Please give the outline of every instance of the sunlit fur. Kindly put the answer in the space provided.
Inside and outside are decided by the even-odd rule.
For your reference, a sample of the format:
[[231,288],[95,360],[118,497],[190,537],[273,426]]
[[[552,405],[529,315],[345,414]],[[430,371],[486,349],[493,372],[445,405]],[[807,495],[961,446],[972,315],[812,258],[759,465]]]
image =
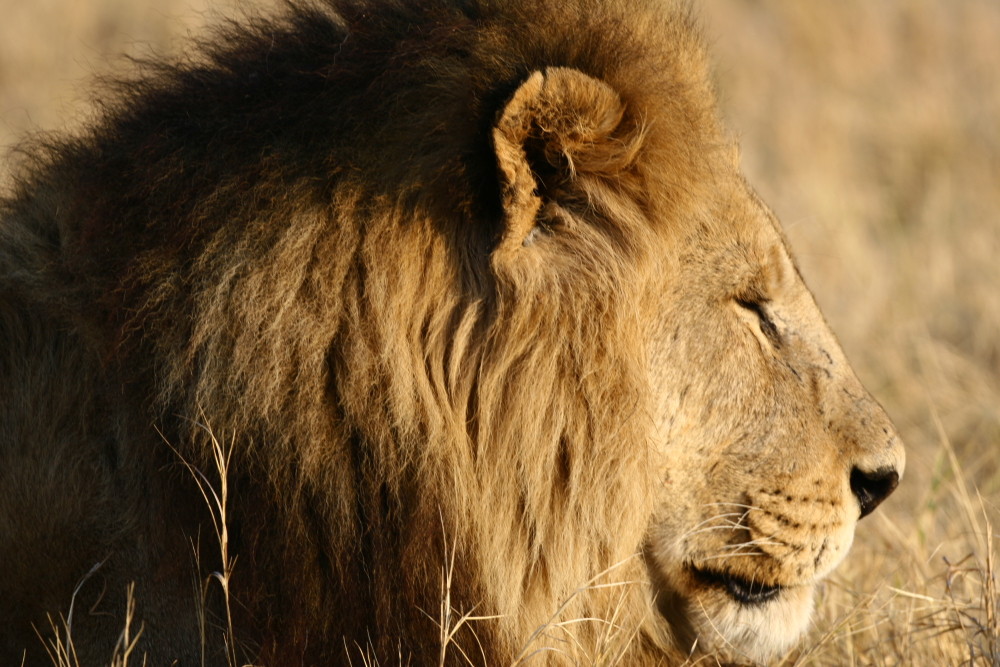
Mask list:
[[[191,580],[219,568],[206,507],[182,459],[212,476],[211,435],[232,447],[229,549],[237,558],[231,581],[236,640],[246,660],[273,665],[412,661],[499,665],[533,653],[538,662],[577,664],[619,657],[627,664],[666,664],[695,645],[739,658],[764,659],[794,642],[807,614],[813,586],[846,552],[858,511],[846,483],[852,466],[870,461],[902,466],[888,420],[855,380],[789,259],[776,226],[739,175],[734,148],[718,127],[699,38],[687,15],[652,1],[333,1],[290,8],[284,18],[225,28],[184,64],[152,65],[109,95],[90,133],[34,147],[0,218],[0,384],[13,388],[0,401],[0,556],[7,573],[0,585],[1,658],[45,663],[30,625],[67,609],[76,586],[74,634],[83,661],[106,660],[119,633],[125,586],[134,581],[150,664],[194,663],[201,653]],[[733,573],[799,588],[761,607],[747,608],[691,579],[690,567],[716,558]],[[729,559],[747,530],[757,545],[784,533],[780,491],[812,483],[829,507],[812,507],[781,553]],[[732,301],[752,281],[762,279],[790,345],[775,353]],[[441,600],[471,619],[442,647]],[[838,553],[805,569],[796,554],[828,537]],[[224,662],[213,617],[210,612],[208,661]],[[851,409],[828,409],[845,390],[854,398]]]

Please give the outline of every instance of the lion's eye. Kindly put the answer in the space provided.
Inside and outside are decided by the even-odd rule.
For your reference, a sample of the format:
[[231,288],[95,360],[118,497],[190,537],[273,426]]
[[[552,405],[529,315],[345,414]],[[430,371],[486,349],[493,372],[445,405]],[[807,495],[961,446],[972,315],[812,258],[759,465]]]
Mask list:
[[739,307],[755,315],[760,331],[769,342],[776,348],[781,346],[782,342],[781,336],[776,326],[767,309],[767,300],[754,298],[737,298],[733,299]]

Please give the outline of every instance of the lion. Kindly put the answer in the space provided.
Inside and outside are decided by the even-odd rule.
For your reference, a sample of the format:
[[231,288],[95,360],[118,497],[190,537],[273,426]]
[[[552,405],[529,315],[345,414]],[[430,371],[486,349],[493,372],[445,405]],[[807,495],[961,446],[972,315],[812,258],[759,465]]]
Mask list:
[[903,447],[887,415],[860,384],[799,274],[776,219],[740,173],[738,150],[718,119],[704,46],[691,13],[653,0],[432,0],[322,0],[222,28],[182,62],[151,64],[107,94],[89,130],[31,146],[0,209],[0,513],[0,657],[4,664],[49,665],[45,647],[68,643],[81,664],[100,664],[129,646],[151,664],[670,664],[708,653],[723,661],[764,662],[792,646],[808,623],[815,586],[845,558],[858,521],[891,494],[904,470]]

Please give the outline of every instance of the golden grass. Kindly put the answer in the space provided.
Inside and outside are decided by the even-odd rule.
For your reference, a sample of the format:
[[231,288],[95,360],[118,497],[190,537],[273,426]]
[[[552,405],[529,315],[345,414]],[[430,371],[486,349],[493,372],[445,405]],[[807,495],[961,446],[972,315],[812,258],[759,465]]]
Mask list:
[[[713,47],[724,114],[741,138],[747,175],[782,219],[805,276],[866,385],[882,400],[907,442],[908,468],[898,493],[860,527],[852,555],[820,592],[814,630],[780,665],[1000,665],[1000,604],[995,526],[1000,525],[1000,71],[996,41],[1000,31],[1000,4],[993,0],[841,0],[821,3],[790,0],[698,2]],[[208,21],[206,0],[96,0],[86,3],[38,0],[7,3],[0,26],[0,145],[32,129],[74,126],[86,113],[83,78],[114,66],[113,53],[177,52],[186,33]],[[443,634],[461,619],[442,618]]]
[[[217,554],[219,568],[197,584],[199,592],[198,603],[198,626],[201,632],[200,647],[203,662],[210,646],[224,646],[227,665],[237,667],[242,664],[237,656],[239,651],[233,625],[230,586],[237,558],[229,554],[229,472],[234,439],[220,440],[205,421],[196,424],[209,437],[212,447],[214,470],[208,471],[217,477],[215,482],[203,471],[189,462],[165,439],[166,445],[172,449],[196,483],[210,516],[217,549],[208,548],[209,553]],[[221,636],[207,637],[212,626],[207,617],[208,601],[212,586],[219,586],[225,615]],[[194,563],[199,564],[196,571],[204,565],[200,542],[192,538],[191,543]]]
[[[108,662],[109,667],[126,667],[138,665],[145,667],[147,663],[146,656],[137,651],[142,632],[141,622],[136,630],[134,584],[129,584],[125,592],[126,600],[125,616],[122,629]],[[39,633],[40,641],[43,645],[53,667],[89,667],[81,664],[76,652],[73,639],[73,617],[75,605],[71,603],[67,617],[57,619],[49,618],[51,636],[44,637]],[[73,594],[73,601],[75,602],[76,593],[86,580],[98,571],[103,563],[98,563],[82,578]]]

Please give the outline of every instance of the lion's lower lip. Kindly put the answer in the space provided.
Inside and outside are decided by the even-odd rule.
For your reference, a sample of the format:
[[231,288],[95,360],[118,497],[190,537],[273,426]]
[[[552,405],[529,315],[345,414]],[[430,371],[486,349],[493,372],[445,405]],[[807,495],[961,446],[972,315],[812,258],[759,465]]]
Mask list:
[[730,573],[696,568],[692,568],[695,576],[705,584],[724,588],[728,595],[740,604],[747,605],[761,605],[777,597],[783,588],[779,585],[770,585],[760,582],[746,579]]

